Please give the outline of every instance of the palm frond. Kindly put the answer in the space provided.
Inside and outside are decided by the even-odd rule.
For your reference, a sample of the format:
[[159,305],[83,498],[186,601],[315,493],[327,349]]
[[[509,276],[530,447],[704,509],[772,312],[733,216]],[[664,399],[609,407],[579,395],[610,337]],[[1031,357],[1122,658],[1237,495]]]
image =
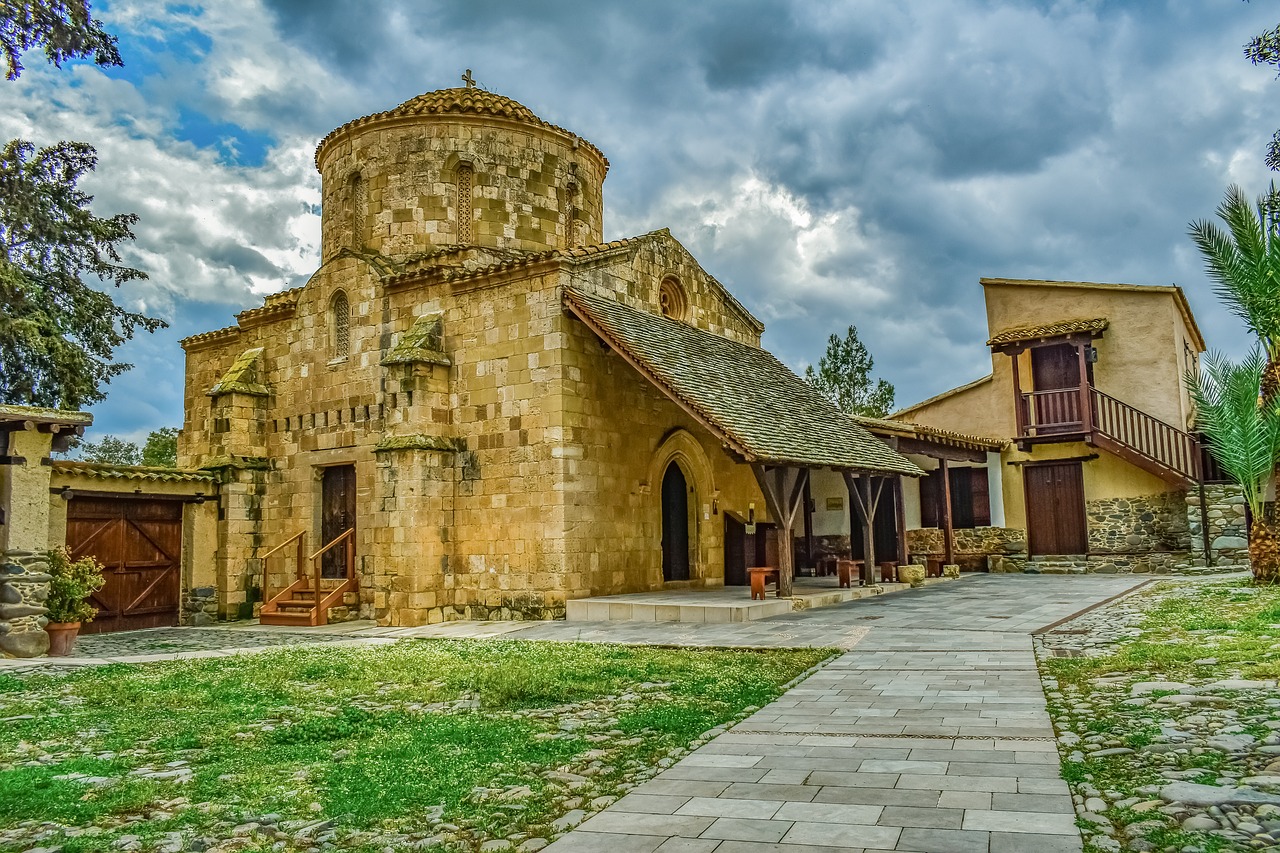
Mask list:
[[1210,354],[1203,360],[1200,373],[1188,372],[1186,379],[1192,397],[1197,407],[1197,427],[1206,437],[1210,451],[1225,471],[1243,487],[1245,499],[1255,515],[1262,511],[1267,487],[1280,456],[1280,410],[1274,405],[1263,407],[1260,400],[1261,379],[1267,358],[1256,346],[1240,363],[1232,363],[1220,354]]
[[1231,186],[1216,212],[1226,229],[1211,221],[1199,220],[1190,223],[1189,233],[1204,258],[1206,273],[1213,282],[1215,291],[1232,312],[1241,318],[1256,335],[1265,341],[1280,341],[1280,192],[1273,182],[1268,191],[1252,203],[1238,186]]

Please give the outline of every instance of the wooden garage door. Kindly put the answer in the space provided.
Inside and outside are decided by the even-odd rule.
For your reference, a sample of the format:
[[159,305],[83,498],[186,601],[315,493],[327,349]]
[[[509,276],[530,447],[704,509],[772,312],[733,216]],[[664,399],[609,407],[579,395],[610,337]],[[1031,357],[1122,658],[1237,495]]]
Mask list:
[[180,598],[180,572],[183,504],[179,501],[122,498],[73,498],[68,505],[67,546],[73,558],[92,554],[105,568],[106,583],[91,602],[100,611],[94,621],[82,627],[82,633],[92,633],[178,625]]

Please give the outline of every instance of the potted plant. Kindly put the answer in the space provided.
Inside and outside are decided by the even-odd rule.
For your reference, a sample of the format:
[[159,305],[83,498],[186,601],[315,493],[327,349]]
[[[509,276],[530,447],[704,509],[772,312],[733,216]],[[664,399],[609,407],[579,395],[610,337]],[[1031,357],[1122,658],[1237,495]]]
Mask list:
[[46,604],[48,622],[44,628],[50,637],[49,656],[67,656],[72,652],[81,623],[92,621],[98,610],[88,602],[89,596],[103,586],[105,580],[102,574],[103,567],[90,555],[73,562],[68,551],[62,547],[48,551],[48,573],[51,577]]

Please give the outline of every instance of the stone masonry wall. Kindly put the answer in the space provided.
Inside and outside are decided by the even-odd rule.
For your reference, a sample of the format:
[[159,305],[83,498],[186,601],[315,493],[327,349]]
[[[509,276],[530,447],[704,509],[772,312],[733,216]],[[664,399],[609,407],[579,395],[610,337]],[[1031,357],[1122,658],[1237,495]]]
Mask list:
[[[1210,545],[1210,566],[1223,567],[1249,566],[1248,543],[1247,509],[1241,487],[1234,484],[1208,484],[1203,487],[1207,514]],[[1199,492],[1194,489],[1187,493],[1185,501],[1186,516],[1192,550],[1199,552],[1203,547],[1202,516]]]
[[6,657],[37,657],[48,651],[49,637],[43,629],[46,622],[44,602],[47,598],[51,577],[46,573],[47,561],[44,555],[18,550],[6,551],[0,564],[0,654]]
[[1165,551],[1187,551],[1190,547],[1184,492],[1169,492],[1164,494],[1086,501],[1089,553],[1094,554],[1135,554]]
[[[958,528],[953,531],[953,540],[955,552],[962,555],[982,555],[1017,554],[1026,552],[1026,533],[1022,529],[983,526],[974,528]],[[909,552],[914,555],[941,555],[945,550],[943,531],[938,528],[920,528],[907,530]]]

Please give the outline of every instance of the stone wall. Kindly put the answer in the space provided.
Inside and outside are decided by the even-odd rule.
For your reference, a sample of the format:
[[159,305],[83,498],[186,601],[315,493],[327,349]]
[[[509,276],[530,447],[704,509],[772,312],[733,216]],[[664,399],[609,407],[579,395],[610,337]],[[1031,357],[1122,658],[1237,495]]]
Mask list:
[[1185,492],[1168,492],[1160,494],[1086,501],[1088,546],[1090,554],[1140,554],[1164,551],[1188,551],[1191,545],[1185,508]]
[[48,594],[51,578],[47,571],[47,560],[44,555],[18,550],[8,550],[0,563],[0,652],[6,657],[36,657],[45,654],[49,645],[49,637],[43,629],[47,621],[44,603]]
[[1056,556],[1032,557],[1024,561],[1021,568],[1015,568],[1013,563],[1001,570],[1051,574],[1195,574],[1205,572],[1202,557],[1198,557],[1194,552],[1183,551],[1175,552],[1167,551],[1142,554],[1120,554],[1077,556]]
[[[1026,553],[1026,532],[1021,529],[983,526],[974,528],[958,528],[953,531],[954,550],[957,555],[980,556]],[[946,551],[943,531],[938,528],[920,528],[907,530],[909,552],[914,555],[941,555]]]
[[[1234,484],[1208,484],[1203,487],[1208,525],[1210,549],[1209,565],[1216,567],[1237,567],[1249,565],[1248,544],[1247,509],[1241,487]],[[1202,513],[1199,490],[1192,489],[1185,497],[1186,516],[1192,551],[1203,550]]]

